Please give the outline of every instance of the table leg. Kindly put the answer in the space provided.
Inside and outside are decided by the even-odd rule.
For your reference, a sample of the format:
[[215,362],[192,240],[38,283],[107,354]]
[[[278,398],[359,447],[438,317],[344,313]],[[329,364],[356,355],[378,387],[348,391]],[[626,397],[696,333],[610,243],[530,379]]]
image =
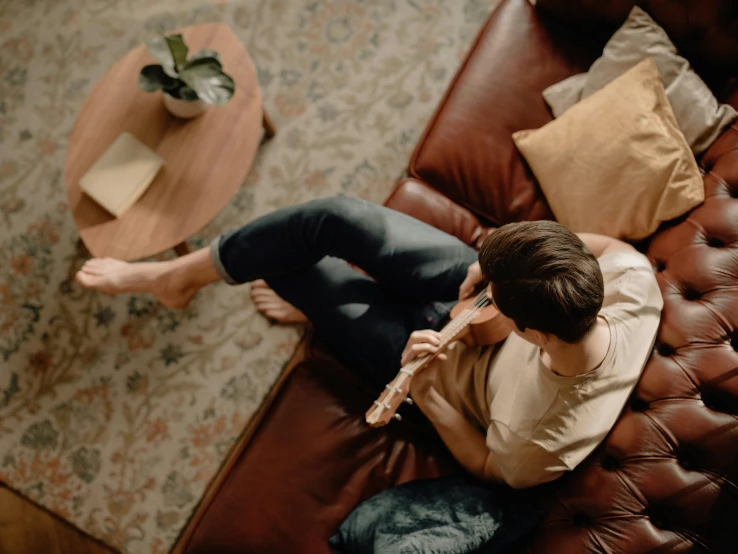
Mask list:
[[187,242],[183,240],[183,242],[175,246],[173,249],[178,256],[183,256],[189,254],[191,251],[189,246]]
[[274,137],[276,133],[276,127],[267,114],[265,110],[263,110],[263,126],[265,133],[265,139],[268,140]]

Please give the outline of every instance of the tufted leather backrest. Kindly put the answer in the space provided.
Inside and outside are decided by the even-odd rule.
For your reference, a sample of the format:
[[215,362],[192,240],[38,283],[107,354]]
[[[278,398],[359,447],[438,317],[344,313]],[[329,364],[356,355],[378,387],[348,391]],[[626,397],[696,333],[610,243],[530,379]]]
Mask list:
[[526,550],[535,554],[599,552],[637,553],[737,552],[738,478],[738,125],[734,125],[715,142],[702,159],[706,200],[681,222],[656,234],[646,252],[654,266],[665,303],[655,349],[627,407],[602,445],[574,473],[561,481],[543,525]]
[[[621,554],[738,553],[738,418],[738,124],[725,132],[699,160],[704,176],[706,202],[679,220],[665,225],[643,246],[657,273],[665,304],[655,349],[626,409],[606,439],[575,471],[550,486],[548,515],[522,550],[530,554],[577,554],[607,552]],[[545,201],[508,138],[513,129],[542,126],[549,118],[540,98],[541,89],[572,73],[586,69],[635,2],[631,0],[539,0],[535,11],[526,2],[506,0],[488,23],[426,131],[411,161],[411,175],[428,183],[486,221],[496,223],[549,216]],[[722,101],[738,106],[738,87],[730,79],[738,74],[738,0],[652,0],[640,3],[665,29]],[[469,244],[481,235],[471,214],[445,222]],[[587,49],[576,29],[592,34],[593,41]],[[399,201],[407,183],[390,199],[402,209]],[[608,24],[601,27],[591,23],[597,19]],[[588,22],[577,26],[576,17]]]
[[633,5],[637,4],[645,9],[665,30],[680,51],[713,86],[724,83],[727,77],[738,75],[738,3],[734,0],[648,0],[644,1],[624,0],[537,0],[537,7],[549,13],[572,19],[601,21],[618,26],[624,21]]

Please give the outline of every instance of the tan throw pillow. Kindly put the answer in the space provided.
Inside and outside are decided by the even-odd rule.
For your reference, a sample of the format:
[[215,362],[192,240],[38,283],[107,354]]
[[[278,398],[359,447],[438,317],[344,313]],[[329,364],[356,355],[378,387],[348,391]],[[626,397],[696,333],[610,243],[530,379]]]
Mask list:
[[703,182],[694,157],[676,123],[654,60],[647,58],[591,96],[578,103],[557,119],[536,130],[523,130],[513,134],[514,143],[530,165],[558,221],[576,232],[591,232],[632,240],[644,238],[653,233],[661,222],[680,216],[704,200]]
[[555,117],[559,117],[562,113],[577,102],[591,95],[646,57],[653,57],[661,75],[674,115],[694,154],[698,155],[705,151],[727,126],[738,118],[738,112],[727,104],[720,104],[707,86],[693,70],[687,60],[680,55],[664,29],[660,26],[640,7],[634,6],[627,20],[606,44],[602,56],[595,61],[587,73],[575,75],[544,90],[543,95]]

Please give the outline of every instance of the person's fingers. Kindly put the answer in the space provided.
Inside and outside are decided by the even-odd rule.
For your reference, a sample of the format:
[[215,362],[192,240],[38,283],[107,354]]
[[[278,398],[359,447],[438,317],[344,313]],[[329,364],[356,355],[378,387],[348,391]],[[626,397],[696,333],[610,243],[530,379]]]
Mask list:
[[447,360],[447,355],[444,353],[442,353],[437,356],[437,358],[438,360],[443,361]]
[[482,272],[478,261],[469,266],[467,270],[467,275],[459,289],[459,300],[463,300],[473,294],[474,288],[482,279]]
[[429,342],[433,344],[440,344],[440,339],[441,335],[439,332],[429,329],[425,330],[415,331],[411,334],[408,341],[408,345],[417,343],[422,342]]
[[407,347],[403,352],[401,360],[401,364],[404,366],[409,362],[424,354],[431,354],[438,351],[438,346],[428,343],[418,343]]
[[471,289],[470,281],[467,277],[461,285],[459,289],[459,301],[463,300],[469,296]]

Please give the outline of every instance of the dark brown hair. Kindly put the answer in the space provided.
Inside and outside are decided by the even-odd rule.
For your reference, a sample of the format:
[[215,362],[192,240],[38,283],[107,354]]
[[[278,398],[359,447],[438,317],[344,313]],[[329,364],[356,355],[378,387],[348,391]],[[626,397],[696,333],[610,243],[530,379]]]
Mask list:
[[594,326],[604,298],[603,277],[597,260],[577,235],[561,224],[552,221],[543,220],[505,224],[488,236],[480,249],[479,259],[482,272],[486,280],[492,283],[493,299],[499,310],[513,321],[521,331],[529,328],[554,335],[568,343],[579,343]]

